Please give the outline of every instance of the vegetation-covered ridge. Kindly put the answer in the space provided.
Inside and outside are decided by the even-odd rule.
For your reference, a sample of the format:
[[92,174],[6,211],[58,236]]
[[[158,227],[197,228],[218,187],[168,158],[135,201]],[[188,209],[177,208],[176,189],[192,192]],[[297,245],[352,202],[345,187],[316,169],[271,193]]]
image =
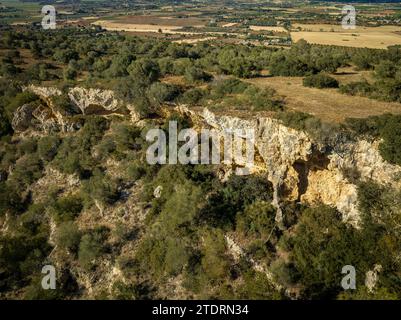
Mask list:
[[[334,208],[322,205],[306,206],[292,200],[282,204],[284,223],[279,229],[275,221],[276,209],[271,203],[273,196],[272,185],[263,174],[242,177],[232,176],[224,182],[219,177],[224,167],[202,166],[150,166],[143,160],[147,146],[142,129],[123,120],[109,120],[96,116],[87,116],[81,130],[72,133],[16,138],[2,144],[2,165],[12,170],[1,183],[2,242],[0,254],[2,261],[2,294],[6,297],[43,298],[72,298],[85,297],[108,298],[252,298],[271,299],[291,297],[316,298],[397,298],[398,286],[396,279],[399,269],[397,262],[399,239],[397,228],[399,207],[397,191],[371,182],[359,182],[359,208],[363,215],[363,225],[359,230],[343,223],[340,213]],[[56,264],[62,286],[57,291],[44,291],[37,285],[43,262]],[[342,265],[353,264],[358,270],[358,290],[352,294],[342,292],[340,285]],[[380,281],[371,293],[364,285],[364,276],[376,263],[381,265]],[[239,243],[246,255],[239,259],[228,247],[227,236]],[[176,115],[158,124],[167,130],[168,120],[178,120],[181,128],[191,126],[191,119]],[[255,268],[253,261],[260,263],[269,271],[268,275]],[[107,278],[111,270],[118,273],[111,284]],[[88,284],[87,277],[96,277],[99,281]],[[277,282],[284,290],[277,289]]]
[[[337,149],[343,141],[379,140],[382,158],[395,167],[401,164],[399,143],[401,119],[398,115],[384,115],[352,120],[336,125],[323,122],[312,115],[288,111],[285,99],[270,88],[264,88],[248,83],[247,77],[305,76],[305,85],[321,90],[333,90],[335,71],[341,67],[374,68],[373,91],[391,87],[385,99],[399,101],[398,91],[393,86],[400,80],[397,65],[401,58],[400,47],[378,50],[315,46],[301,41],[288,49],[209,43],[190,45],[87,29],[64,29],[53,31],[41,31],[25,28],[16,31],[11,27],[1,36],[0,127],[0,298],[53,299],[104,298],[109,299],[196,299],[400,299],[401,199],[395,184],[380,183],[375,179],[362,179],[355,167],[343,168],[342,176],[328,169],[328,156],[335,154],[340,158],[346,150]],[[224,113],[240,111],[253,114],[260,122],[265,114],[280,120],[282,126],[296,129],[290,139],[271,151],[279,159],[304,130],[325,149],[312,149],[312,158],[280,159],[288,164],[286,182],[300,193],[291,197],[291,190],[280,189],[281,221],[277,224],[277,187],[269,180],[269,169],[247,176],[230,175],[230,168],[224,165],[149,165],[146,161],[147,142],[144,135],[151,128],[159,128],[168,133],[169,120],[178,120],[179,129],[194,127],[193,118],[172,111],[171,106],[183,104],[191,111],[204,106]],[[307,189],[339,177],[345,181],[342,186],[356,189],[354,201],[360,214],[359,229],[345,222],[341,211],[334,205],[324,204],[325,197],[302,201]],[[77,88],[112,89],[118,102],[109,110],[90,103],[84,111],[70,98],[71,89]],[[42,290],[40,269],[47,264],[55,265],[57,272],[57,290]],[[357,270],[357,290],[343,291],[341,268],[352,264]],[[22,88],[32,83],[61,91],[48,99]],[[367,274],[376,268],[378,279],[371,287],[365,284]],[[42,127],[40,119],[48,119],[53,125]],[[352,86],[339,82],[340,91]],[[344,189],[327,189],[327,195]],[[320,183],[312,184],[311,176]]]

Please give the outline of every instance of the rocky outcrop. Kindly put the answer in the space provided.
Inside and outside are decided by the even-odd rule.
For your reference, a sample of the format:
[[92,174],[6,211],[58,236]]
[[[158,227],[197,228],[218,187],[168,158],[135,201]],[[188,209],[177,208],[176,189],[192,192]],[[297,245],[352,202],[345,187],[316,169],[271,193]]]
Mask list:
[[[52,97],[63,95],[62,91],[56,88],[50,87],[45,87],[30,85],[22,89],[31,91],[41,98],[42,104],[38,106],[28,105],[24,105],[17,109],[14,115],[13,126],[14,130],[20,132],[27,130],[29,128],[43,132],[60,131],[67,132],[79,129],[80,123],[74,123],[70,112],[65,112],[56,105]],[[73,113],[92,114],[107,115],[117,110],[120,106],[120,102],[114,98],[114,94],[111,90],[89,89],[78,87],[70,88],[67,95],[75,109]],[[133,110],[131,113],[133,120],[136,116]]]
[[12,123],[12,127],[15,132],[21,132],[25,131],[29,128],[32,128],[34,130],[43,132],[48,133],[55,131],[72,131],[78,128],[78,124],[69,121],[62,116],[57,112],[47,105],[41,104],[25,104],[18,108],[14,113]]
[[30,126],[33,115],[32,114],[35,108],[36,107],[31,104],[25,104],[19,107],[18,107],[14,114],[11,125],[14,131],[19,132],[24,131]]
[[217,116],[206,109],[198,117],[202,118],[206,124],[221,131],[228,131],[249,129],[253,128],[255,132],[255,149],[261,157],[270,182],[272,182],[274,189],[274,203],[279,210],[276,220],[280,221],[281,217],[280,203],[282,199],[298,200],[305,203],[312,204],[322,203],[336,207],[343,215],[343,219],[357,227],[360,219],[357,207],[357,187],[354,181],[348,175],[348,171],[357,172],[359,181],[365,181],[371,179],[381,184],[385,184],[394,187],[400,187],[401,167],[385,162],[380,155],[378,148],[380,141],[369,142],[365,140],[359,140],[355,142],[347,141],[341,147],[341,154],[333,151],[327,152],[322,152],[322,146],[311,138],[307,133],[286,127],[278,120],[270,118],[241,119],[237,117],[225,116]]
[[[349,141],[339,141],[334,150],[328,148],[313,140],[307,133],[287,127],[278,120],[268,117],[248,117],[244,119],[238,117],[225,115],[219,116],[206,109],[199,113],[179,105],[178,111],[186,114],[193,119],[194,126],[198,128],[205,126],[214,128],[221,132],[230,132],[245,138],[247,129],[254,129],[255,163],[251,168],[250,172],[257,172],[264,171],[267,175],[274,188],[273,203],[278,208],[276,220],[280,223],[282,219],[282,213],[280,207],[282,200],[296,200],[310,204],[322,203],[336,207],[343,215],[344,220],[356,226],[358,225],[359,217],[357,206],[357,188],[355,180],[352,176],[356,175],[358,181],[366,181],[372,179],[378,183],[396,187],[401,187],[401,167],[390,164],[383,160],[378,149],[380,141],[369,142],[365,140]],[[30,86],[25,89],[35,92],[48,104],[39,106],[27,105],[21,106],[15,113],[12,125],[16,131],[22,131],[33,125],[47,131],[58,128],[64,131],[73,130],[73,124],[52,105],[51,96],[63,94],[59,89]],[[91,89],[76,87],[67,92],[71,102],[86,115],[95,105],[103,110],[111,113],[117,110],[122,103],[117,100],[113,92],[109,90]],[[132,122],[139,123],[140,117],[135,110],[134,106],[130,105],[126,108],[130,111]],[[246,163],[238,164],[247,167]]]
[[30,85],[28,86],[23,88],[24,90],[28,90],[45,99],[48,99],[53,96],[58,96],[62,94],[61,90],[57,89],[59,88],[49,87],[44,87],[32,85]]
[[68,92],[68,96],[73,104],[79,108],[83,114],[86,114],[88,109],[92,107],[99,107],[105,110],[110,111],[114,111],[118,109],[120,104],[118,100],[114,96],[114,92],[110,90],[92,89],[93,88],[88,89],[79,87],[74,87]]
[[226,234],[225,237],[227,247],[228,251],[232,256],[237,263],[241,258],[245,258],[252,266],[253,269],[258,272],[265,274],[268,280],[277,290],[281,290],[282,286],[277,283],[274,279],[274,278],[273,274],[269,271],[267,265],[263,263],[256,261],[251,257],[247,255],[241,247],[235,242],[233,238]]

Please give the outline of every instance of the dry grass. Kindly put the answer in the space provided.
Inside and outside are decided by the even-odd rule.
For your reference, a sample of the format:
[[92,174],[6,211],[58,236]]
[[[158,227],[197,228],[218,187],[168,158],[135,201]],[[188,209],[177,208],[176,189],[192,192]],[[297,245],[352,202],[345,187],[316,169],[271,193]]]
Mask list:
[[95,25],[99,25],[103,28],[110,31],[119,31],[142,32],[158,32],[160,30],[165,33],[171,33],[181,28],[179,27],[170,25],[164,25],[140,24],[122,23],[114,21],[102,20],[98,20],[98,21],[91,23]]
[[92,24],[101,26],[105,29],[111,31],[143,32],[159,32],[160,30],[164,33],[177,34],[192,34],[194,33],[179,31],[182,27],[203,27],[206,22],[202,19],[191,17],[178,18],[174,16],[166,16],[146,15],[138,16],[129,16],[117,17],[112,20],[97,20]]
[[179,27],[186,27],[191,26],[195,27],[198,26],[200,27],[205,25],[207,21],[203,19],[191,17],[187,17],[179,18],[172,16],[167,16],[145,15],[139,15],[135,16],[129,16],[117,17],[112,21],[124,24],[150,25],[168,26]]
[[[318,117],[324,121],[333,122],[341,122],[350,117],[362,118],[374,115],[379,115],[385,113],[401,114],[401,103],[384,102],[362,97],[349,96],[340,93],[335,89],[327,89],[307,88],[302,85],[302,77],[272,77],[270,78],[259,78],[248,80],[261,87],[266,86],[274,88],[281,95],[285,97],[286,104],[289,109],[309,113]],[[352,78],[363,77],[363,75],[358,75],[353,74]],[[338,75],[336,77],[344,78],[348,75]]]
[[192,44],[205,41],[214,40],[217,38],[215,37],[203,37],[205,38],[200,38],[182,39],[173,41],[173,42],[178,43],[183,43]]
[[357,27],[353,30],[346,30],[342,29],[341,25],[313,24],[294,24],[294,28],[300,28],[304,31],[291,32],[291,36],[294,42],[303,39],[310,43],[328,45],[333,45],[354,47],[384,49],[391,45],[401,44],[401,35],[396,32],[400,32],[400,27],[394,26],[370,27]]
[[227,24],[223,24],[222,27],[227,27],[225,28],[233,27],[238,25],[238,23],[225,23]]
[[281,32],[285,32],[286,34],[287,30],[285,28],[277,26],[250,26],[250,29],[254,31],[266,31]]
[[180,86],[186,86],[187,84],[185,80],[184,76],[167,76],[163,78],[162,77],[161,82],[165,83],[172,84]]
[[385,33],[399,31],[401,30],[400,26],[384,26],[374,27],[356,26],[356,29],[352,30],[344,30],[340,24],[304,24],[294,23],[292,26],[293,29],[300,28],[304,31],[319,32],[330,32],[335,31],[333,32],[350,33],[363,33],[376,32]]
[[375,80],[373,74],[373,72],[369,71],[357,71],[352,67],[340,67],[342,68],[338,68],[336,73],[331,75],[331,76],[335,78],[342,84],[347,84],[351,82],[363,81],[365,80],[369,82],[369,83],[373,83]]

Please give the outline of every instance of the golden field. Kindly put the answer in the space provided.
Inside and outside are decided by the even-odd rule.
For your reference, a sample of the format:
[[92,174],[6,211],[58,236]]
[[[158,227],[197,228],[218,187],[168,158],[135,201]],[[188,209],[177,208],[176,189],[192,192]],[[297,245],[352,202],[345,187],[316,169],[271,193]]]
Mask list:
[[277,26],[250,26],[249,28],[254,31],[265,31],[282,32],[287,32],[287,30],[285,28]]
[[[255,78],[248,81],[261,87],[267,86],[275,89],[279,95],[284,96],[287,108],[298,111],[309,113],[327,122],[341,122],[350,117],[359,118],[364,118],[373,115],[378,115],[386,113],[401,114],[401,103],[377,101],[369,98],[342,94],[335,89],[321,89],[304,87],[302,83],[303,77],[270,77],[265,78]],[[356,73],[354,74],[340,74],[334,76],[342,83],[365,79],[369,80],[369,75]],[[347,77],[351,77],[347,82]]]
[[346,30],[341,27],[341,25],[307,24],[294,24],[293,29],[299,28],[303,31],[295,31],[291,32],[291,36],[294,42],[303,39],[310,43],[317,44],[343,46],[380,49],[384,49],[392,45],[401,45],[401,28],[396,26],[366,27],[356,26],[356,29]]

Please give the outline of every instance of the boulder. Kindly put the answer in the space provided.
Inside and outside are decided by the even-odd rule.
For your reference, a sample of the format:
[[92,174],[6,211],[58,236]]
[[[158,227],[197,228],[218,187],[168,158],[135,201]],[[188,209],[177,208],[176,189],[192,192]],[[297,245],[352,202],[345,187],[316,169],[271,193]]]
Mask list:
[[110,111],[116,111],[119,107],[119,103],[117,99],[115,99],[114,92],[110,90],[93,89],[89,89],[78,87],[70,89],[68,96],[73,104],[81,110],[83,114],[86,114],[86,110],[90,107],[99,106],[105,110]]
[[17,132],[21,132],[27,130],[31,124],[31,119],[32,121],[33,116],[32,114],[36,107],[34,105],[30,104],[25,104],[19,107],[18,107],[14,114],[11,125],[12,125],[13,130]]

